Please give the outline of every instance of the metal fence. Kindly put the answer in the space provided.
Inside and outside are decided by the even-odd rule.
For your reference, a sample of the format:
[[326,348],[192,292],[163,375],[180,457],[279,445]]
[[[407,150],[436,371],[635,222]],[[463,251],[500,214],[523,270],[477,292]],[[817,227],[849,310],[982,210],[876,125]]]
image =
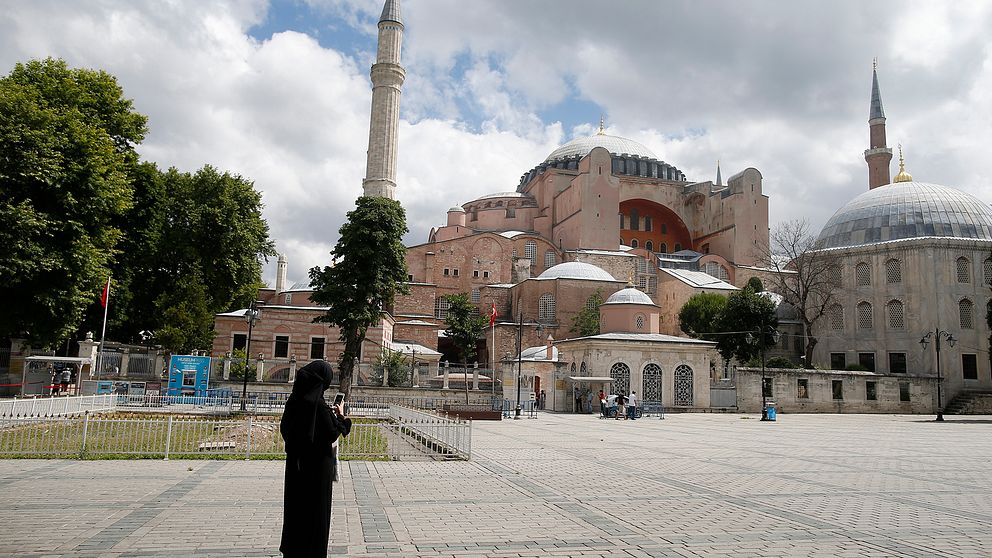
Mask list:
[[115,395],[93,395],[92,396],[48,397],[22,399],[0,400],[0,417],[19,417],[30,416],[39,417],[67,416],[83,414],[88,411],[98,411],[113,410],[117,402]]
[[[0,457],[71,458],[114,458],[118,457],[236,459],[281,459],[286,455],[277,417],[251,416],[238,419],[181,416],[153,417],[103,417],[86,414],[82,416],[43,417],[0,417]],[[351,433],[339,441],[339,458],[347,460],[432,460],[469,459],[471,450],[471,423],[431,415],[414,410],[400,411],[394,406],[392,419],[383,421],[354,420]]]

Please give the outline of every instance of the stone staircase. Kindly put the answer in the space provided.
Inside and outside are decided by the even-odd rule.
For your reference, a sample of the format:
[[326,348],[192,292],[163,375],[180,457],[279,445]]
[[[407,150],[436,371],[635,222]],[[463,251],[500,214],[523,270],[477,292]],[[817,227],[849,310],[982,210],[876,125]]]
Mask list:
[[962,391],[947,404],[944,409],[944,414],[951,415],[967,415],[992,414],[992,391]]

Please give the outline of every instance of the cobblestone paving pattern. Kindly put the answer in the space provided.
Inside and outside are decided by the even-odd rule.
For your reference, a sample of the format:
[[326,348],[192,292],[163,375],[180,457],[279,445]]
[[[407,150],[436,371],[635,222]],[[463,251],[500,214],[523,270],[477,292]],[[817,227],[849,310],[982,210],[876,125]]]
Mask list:
[[[750,416],[709,414],[669,415],[665,420],[603,421],[590,416],[542,415],[536,420],[475,422],[471,462],[345,462],[342,480],[334,489],[331,555],[523,558],[545,556],[622,557],[777,557],[781,556],[992,557],[992,417],[949,418],[943,425],[919,416],[827,415],[781,415],[777,423],[762,423]],[[279,556],[283,461],[78,461],[0,460],[0,556],[31,558],[208,557],[234,558]]]

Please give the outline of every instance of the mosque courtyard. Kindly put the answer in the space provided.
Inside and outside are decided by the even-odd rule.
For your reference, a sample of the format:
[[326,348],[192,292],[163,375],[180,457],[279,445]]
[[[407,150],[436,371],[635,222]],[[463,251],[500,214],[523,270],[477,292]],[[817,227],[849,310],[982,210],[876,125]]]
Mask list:
[[[890,556],[935,557],[992,555],[992,417],[949,417],[945,423],[934,423],[931,416],[851,415],[780,415],[777,423],[762,423],[754,416],[707,414],[671,415],[624,422],[585,416],[541,414],[537,419],[475,423],[471,462],[347,462],[334,494],[331,556],[529,557],[548,556],[656,557],[663,556]],[[283,461],[106,461],[0,460],[0,557],[91,557],[276,556],[280,536]]]

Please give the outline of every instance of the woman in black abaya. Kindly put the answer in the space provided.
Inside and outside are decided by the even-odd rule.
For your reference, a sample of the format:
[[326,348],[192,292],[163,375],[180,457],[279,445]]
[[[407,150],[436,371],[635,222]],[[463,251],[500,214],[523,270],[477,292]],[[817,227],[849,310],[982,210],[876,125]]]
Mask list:
[[331,445],[341,436],[347,436],[351,427],[351,419],[343,416],[342,404],[331,408],[324,400],[323,393],[331,383],[331,365],[325,361],[315,361],[299,370],[291,394],[286,403],[280,426],[281,433],[285,441],[287,454],[285,479],[284,518],[280,550],[286,558],[310,557],[326,558],[331,517],[332,482],[337,476],[336,448]]

